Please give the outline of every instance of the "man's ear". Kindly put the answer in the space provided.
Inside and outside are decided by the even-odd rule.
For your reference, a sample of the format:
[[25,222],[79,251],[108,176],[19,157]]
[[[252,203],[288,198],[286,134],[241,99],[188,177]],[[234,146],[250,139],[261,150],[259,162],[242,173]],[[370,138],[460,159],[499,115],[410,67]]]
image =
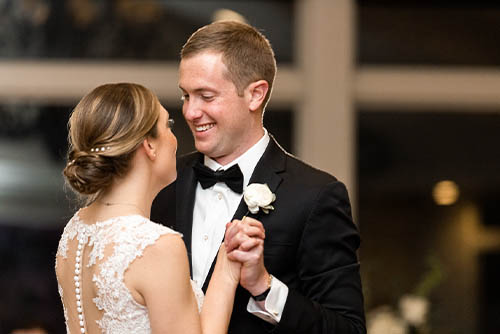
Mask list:
[[142,146],[147,156],[153,161],[156,159],[156,149],[155,144],[152,138],[148,137],[143,140]]
[[247,91],[249,95],[249,108],[251,111],[255,111],[259,109],[263,104],[267,93],[269,89],[269,83],[265,80],[260,80],[253,82],[247,87]]

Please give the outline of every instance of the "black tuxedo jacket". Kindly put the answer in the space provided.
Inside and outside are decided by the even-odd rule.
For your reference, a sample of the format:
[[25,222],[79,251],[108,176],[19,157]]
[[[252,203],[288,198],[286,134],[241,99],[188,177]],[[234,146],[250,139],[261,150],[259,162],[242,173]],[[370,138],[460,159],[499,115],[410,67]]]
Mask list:
[[[264,260],[267,271],[287,285],[289,292],[280,323],[274,326],[247,312],[246,308],[250,294],[240,286],[237,291],[228,333],[245,333],[252,334],[273,332],[278,333],[330,333],[335,334],[366,333],[359,265],[356,254],[360,241],[358,230],[352,220],[350,204],[345,186],[334,177],[306,164],[284,151],[271,136],[270,143],[251,176],[250,183],[266,183],[275,195],[274,210],[267,214],[260,212],[252,217],[261,221],[266,231],[264,250]],[[203,161],[203,155],[195,152],[178,159],[178,180],[166,188],[155,199],[152,210],[152,220],[170,226],[183,234],[190,260],[193,209],[197,182],[192,166],[198,161]],[[240,219],[248,212],[243,199],[233,217]]]

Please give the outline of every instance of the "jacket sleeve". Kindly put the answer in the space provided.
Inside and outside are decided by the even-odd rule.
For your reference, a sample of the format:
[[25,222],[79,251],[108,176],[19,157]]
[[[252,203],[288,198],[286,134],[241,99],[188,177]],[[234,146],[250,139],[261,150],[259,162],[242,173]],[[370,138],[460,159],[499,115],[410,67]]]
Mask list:
[[313,204],[303,232],[296,259],[300,284],[300,289],[290,289],[281,320],[276,329],[280,332],[292,333],[355,334],[366,333],[362,290],[359,269],[359,264],[356,253],[360,243],[359,233],[351,218],[351,210],[346,188],[342,182],[334,181],[323,187]]

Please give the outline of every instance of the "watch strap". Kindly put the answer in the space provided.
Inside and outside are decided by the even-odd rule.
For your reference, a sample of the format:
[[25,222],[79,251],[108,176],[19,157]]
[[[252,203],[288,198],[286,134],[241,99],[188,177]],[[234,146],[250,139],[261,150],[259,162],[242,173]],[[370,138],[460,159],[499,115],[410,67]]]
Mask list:
[[264,301],[269,293],[271,289],[271,284],[273,276],[271,275],[269,275],[268,282],[268,288],[262,293],[256,296],[253,296],[252,294],[252,298],[256,301]]

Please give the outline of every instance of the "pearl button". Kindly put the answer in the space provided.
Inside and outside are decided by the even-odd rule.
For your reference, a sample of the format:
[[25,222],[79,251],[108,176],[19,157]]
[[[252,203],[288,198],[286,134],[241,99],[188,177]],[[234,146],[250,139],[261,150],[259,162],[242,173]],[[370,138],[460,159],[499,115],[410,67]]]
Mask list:
[[79,269],[75,269],[75,274],[77,274],[77,276],[80,272],[80,270]]
[[77,309],[78,313],[82,313],[82,308],[81,307],[77,307]]
[[75,282],[75,286],[78,287],[80,287],[80,283],[79,282]]
[[80,326],[83,327],[84,326],[84,322],[82,321],[80,321]]
[[74,276],[74,280],[77,281],[79,281],[79,277],[78,276]]
[[78,315],[80,320],[83,320],[83,316],[84,315],[80,314]]
[[223,197],[221,193],[218,193],[217,196],[218,199],[221,200],[222,200]]
[[81,333],[85,333],[85,329],[83,328],[81,328]]
[[81,307],[81,301],[77,301],[76,303],[78,307]]
[[203,240],[206,241],[208,240],[208,235],[205,234],[203,237]]
[[81,300],[81,295],[79,294],[77,294],[76,297],[77,300]]
[[80,294],[80,289],[78,288],[76,288],[75,291],[76,294]]
[[83,248],[83,247],[81,243],[79,243],[77,247],[79,251],[80,250]]

